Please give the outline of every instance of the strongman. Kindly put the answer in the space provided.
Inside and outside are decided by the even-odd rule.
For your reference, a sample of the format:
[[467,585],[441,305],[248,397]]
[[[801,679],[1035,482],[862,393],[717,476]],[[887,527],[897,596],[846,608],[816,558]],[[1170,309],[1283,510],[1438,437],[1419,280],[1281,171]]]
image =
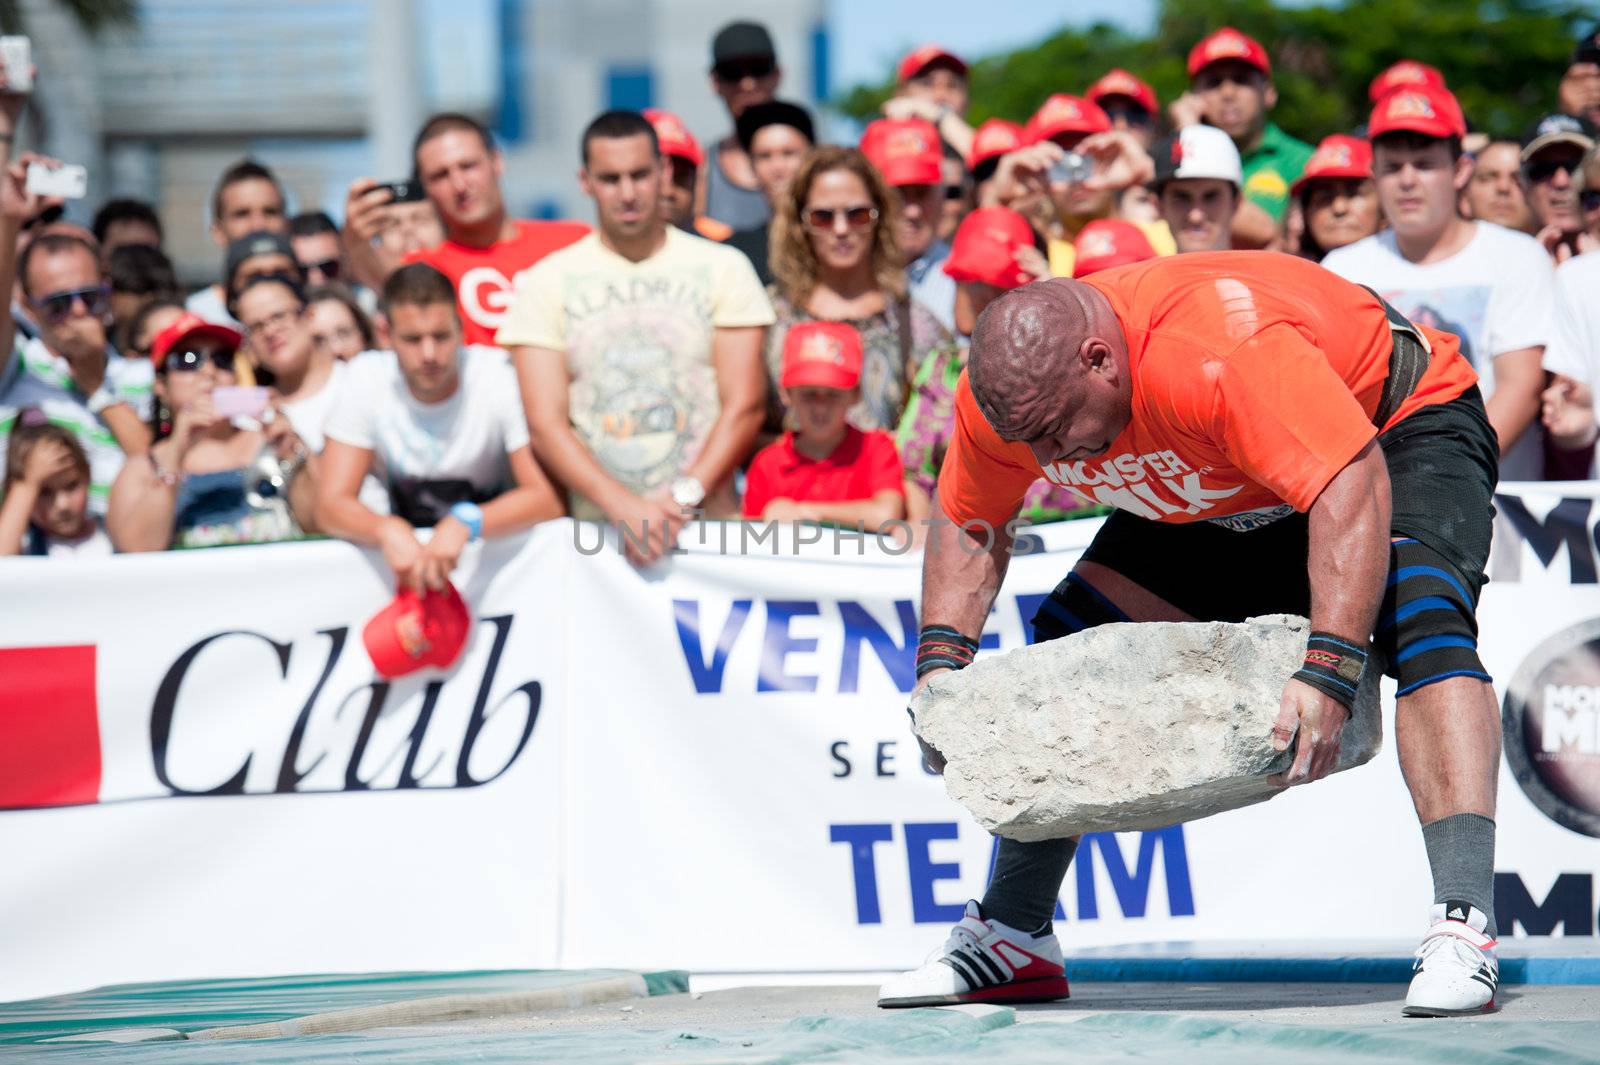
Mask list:
[[[1303,665],[1286,683],[1272,741],[1296,749],[1284,786],[1320,779],[1332,768],[1371,640],[1399,686],[1395,723],[1400,764],[1418,817],[1434,883],[1433,905],[1404,1009],[1408,1015],[1454,1015],[1492,1009],[1497,978],[1492,889],[1500,726],[1495,695],[1477,653],[1475,611],[1489,548],[1498,448],[1471,370],[1453,335],[1414,326],[1370,292],[1299,258],[1264,252],[1219,252],[1164,258],[1097,274],[1088,281],[1049,279],[1003,295],[979,319],[957,397],[956,423],[937,489],[934,529],[925,556],[917,683],[970,663],[1009,558],[1006,528],[1030,484],[1040,476],[1116,508],[1083,556],[1033,618],[1035,640],[1051,639],[1112,621],[1241,621],[1273,612],[1308,615],[1312,631]],[[1049,920],[1078,841],[1001,841],[989,885],[926,964],[883,985],[880,1006],[976,1001],[1045,1001],[1068,996],[1061,951]]]

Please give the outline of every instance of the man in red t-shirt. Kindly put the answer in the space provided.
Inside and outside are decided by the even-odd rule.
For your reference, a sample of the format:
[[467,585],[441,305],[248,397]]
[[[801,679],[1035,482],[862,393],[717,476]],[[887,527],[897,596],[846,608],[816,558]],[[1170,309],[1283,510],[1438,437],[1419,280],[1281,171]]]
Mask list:
[[[1476,602],[1488,553],[1498,449],[1470,368],[1452,335],[1413,326],[1374,295],[1302,259],[1262,252],[1201,252],[1113,268],[1081,281],[1050,279],[1003,294],[980,317],[956,403],[956,424],[938,486],[925,565],[917,683],[970,662],[1006,568],[1013,517],[1026,490],[1040,476],[1115,509],[1073,570],[1043,603],[1031,626],[1035,642],[1111,622],[1218,620],[1282,613],[1308,615],[1312,631],[1303,668],[1286,680],[1273,745],[1297,750],[1282,785],[1317,779],[1332,769],[1347,716],[1373,639],[1398,687],[1396,730],[1400,761],[1419,818],[1434,880],[1433,918],[1406,1001],[1406,1014],[1435,1016],[1491,1009],[1497,975],[1492,924],[1495,789],[1500,731],[1497,701],[1476,651]],[[884,985],[879,1005],[1066,998],[1060,950],[1049,922],[1076,840],[1000,840],[989,889],[967,912],[939,958]]]
[[356,180],[348,189],[344,232],[354,272],[366,284],[377,290],[402,262],[425,262],[444,273],[456,288],[464,341],[468,344],[493,345],[495,333],[504,320],[518,275],[551,252],[571,244],[589,232],[589,227],[581,222],[515,220],[508,216],[500,183],[504,175],[504,160],[486,128],[466,115],[445,112],[427,120],[414,142],[414,177],[440,216],[446,238],[441,244],[395,259],[374,241],[385,225],[393,194],[369,177]]
[[819,321],[797,324],[784,337],[779,386],[797,427],[756,454],[749,469],[742,513],[746,519],[834,522],[876,531],[905,517],[904,482],[899,456],[891,436],[883,430],[865,432],[847,423],[846,412],[858,401],[863,352],[860,334],[848,323]]

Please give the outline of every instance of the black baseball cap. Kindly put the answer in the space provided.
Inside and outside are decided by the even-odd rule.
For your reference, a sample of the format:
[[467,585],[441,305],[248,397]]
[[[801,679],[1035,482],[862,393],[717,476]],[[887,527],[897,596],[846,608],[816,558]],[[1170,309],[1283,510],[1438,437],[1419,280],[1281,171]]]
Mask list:
[[1572,59],[1572,64],[1589,63],[1600,65],[1600,26],[1596,26],[1577,42]]
[[755,135],[760,129],[773,125],[785,125],[793,128],[805,136],[808,142],[815,144],[813,119],[805,108],[795,103],[777,100],[753,105],[744,110],[735,122],[736,137],[744,150],[749,153]]
[[1554,113],[1542,117],[1527,131],[1522,139],[1522,159],[1525,163],[1544,148],[1558,144],[1570,144],[1584,152],[1594,147],[1597,129],[1583,119],[1560,113]]
[[768,30],[760,23],[737,21],[726,25],[714,36],[711,47],[713,67],[726,63],[749,59],[765,59],[776,60],[775,48]]
[[292,245],[284,235],[266,231],[258,231],[238,238],[228,245],[225,256],[224,278],[230,282],[242,263],[252,257],[271,254],[281,254],[296,262]]

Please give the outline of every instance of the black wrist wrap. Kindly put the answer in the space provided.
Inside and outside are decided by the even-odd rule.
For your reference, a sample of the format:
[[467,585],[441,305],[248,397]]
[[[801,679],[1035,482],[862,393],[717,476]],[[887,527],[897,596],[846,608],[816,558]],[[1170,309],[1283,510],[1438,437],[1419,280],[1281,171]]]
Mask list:
[[1304,663],[1292,677],[1321,691],[1337,701],[1348,710],[1352,708],[1368,657],[1367,650],[1332,634],[1313,631],[1309,638]]
[[916,676],[919,680],[928,672],[938,669],[961,669],[971,664],[978,649],[978,641],[969,638],[950,626],[940,625],[930,625],[921,629],[916,655]]

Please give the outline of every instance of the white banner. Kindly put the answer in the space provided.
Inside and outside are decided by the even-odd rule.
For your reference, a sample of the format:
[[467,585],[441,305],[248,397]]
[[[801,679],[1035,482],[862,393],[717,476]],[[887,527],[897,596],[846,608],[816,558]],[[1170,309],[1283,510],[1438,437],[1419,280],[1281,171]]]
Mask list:
[[[391,592],[380,560],[336,542],[123,557],[85,565],[10,559],[1,567],[11,607],[0,623],[0,1000],[126,981],[340,971],[604,966],[774,972],[881,970],[915,965],[985,882],[993,843],[922,769],[903,706],[911,684],[921,559],[822,529],[756,540],[754,527],[712,525],[689,530],[684,553],[643,574],[597,543],[597,530],[561,521],[468,555],[459,582],[479,621],[458,665],[388,685],[375,681],[359,629]],[[1059,929],[1068,948],[1135,941],[1293,937],[1413,938],[1432,895],[1419,832],[1399,774],[1388,721],[1386,751],[1372,764],[1257,807],[1160,832],[1090,837],[1062,891]],[[1501,781],[1497,886],[1503,934],[1593,934],[1600,859],[1600,584],[1596,584],[1596,485],[1555,485],[1503,495],[1490,583],[1480,609],[1482,655],[1506,704],[1507,766]],[[984,639],[985,654],[1023,645],[1036,604],[1068,571],[1096,523],[1044,528],[1015,559]]]

